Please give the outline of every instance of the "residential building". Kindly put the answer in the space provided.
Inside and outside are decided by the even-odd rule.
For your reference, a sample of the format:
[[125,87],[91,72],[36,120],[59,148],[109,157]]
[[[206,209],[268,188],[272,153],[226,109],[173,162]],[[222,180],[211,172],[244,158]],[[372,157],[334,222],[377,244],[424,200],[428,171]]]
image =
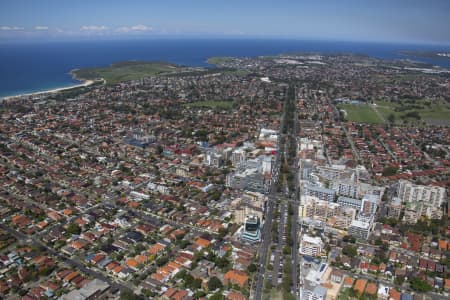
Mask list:
[[369,222],[364,221],[360,220],[354,220],[351,224],[348,231],[349,235],[350,235],[363,240],[367,240],[371,231],[372,224]]
[[360,213],[365,216],[367,217],[374,216],[378,207],[379,203],[379,197],[375,195],[370,195],[368,194],[363,196],[362,202],[361,209]]
[[350,180],[340,180],[338,181],[332,181],[331,188],[335,191],[337,195],[347,196],[348,197],[357,198],[358,196],[359,189],[359,185],[356,183]]
[[219,168],[223,165],[224,161],[223,157],[222,155],[217,153],[214,151],[207,151],[206,153],[205,164],[209,166],[213,166],[214,167]]
[[331,203],[327,201],[321,200],[314,196],[309,196],[301,195],[301,204],[299,212],[299,215],[304,218],[306,217],[320,220],[324,222],[330,217],[333,216],[338,215],[339,205],[335,203]]
[[301,241],[300,248],[300,253],[304,255],[313,256],[320,256],[321,253],[323,248],[323,242],[320,237],[312,237],[306,234],[304,234]]
[[305,287],[301,289],[301,299],[308,300],[324,300],[326,299],[327,289],[321,285],[317,285],[313,287],[309,287],[308,285],[305,285]]
[[325,188],[318,185],[314,185],[308,182],[304,184],[304,188],[303,190],[305,195],[314,196],[322,200],[330,202],[334,202],[336,192],[332,189]]
[[442,206],[446,199],[446,189],[442,187],[434,186],[417,185],[405,180],[400,180],[398,187],[397,194],[401,201],[405,203],[405,215],[404,220],[411,223],[414,223],[423,216],[425,216],[431,219],[440,219],[443,214]]
[[337,203],[343,206],[353,208],[358,212],[361,210],[362,202],[362,201],[358,199],[341,196],[337,198]]
[[387,206],[388,210],[388,216],[390,217],[399,218],[403,207],[401,199],[397,197],[393,197],[391,201],[389,202]]
[[238,166],[242,163],[246,161],[246,153],[244,149],[240,148],[234,150],[231,155],[231,161],[233,166]]

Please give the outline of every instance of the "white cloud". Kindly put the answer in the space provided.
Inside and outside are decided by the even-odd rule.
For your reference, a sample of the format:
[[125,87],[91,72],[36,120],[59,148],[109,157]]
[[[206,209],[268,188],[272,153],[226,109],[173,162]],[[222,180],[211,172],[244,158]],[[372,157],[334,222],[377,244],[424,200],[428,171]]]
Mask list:
[[37,30],[42,31],[47,30],[50,28],[47,26],[35,26],[34,29]]
[[99,26],[93,25],[85,25],[80,28],[81,31],[104,31],[108,29],[108,27],[103,25]]
[[0,26],[0,30],[3,31],[11,31],[20,30],[24,30],[24,27],[12,26]]
[[151,27],[144,25],[136,25],[131,27],[131,30],[136,31],[152,31],[152,27]]
[[131,32],[148,32],[153,30],[153,28],[152,27],[140,24],[138,25],[121,27],[116,30],[119,32],[126,32],[124,33]]

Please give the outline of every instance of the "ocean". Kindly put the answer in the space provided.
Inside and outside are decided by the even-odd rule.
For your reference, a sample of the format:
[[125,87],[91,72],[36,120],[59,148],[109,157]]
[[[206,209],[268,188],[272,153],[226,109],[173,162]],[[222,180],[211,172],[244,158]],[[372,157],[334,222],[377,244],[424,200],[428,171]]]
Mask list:
[[444,47],[439,46],[404,44],[392,44],[353,42],[291,40],[233,39],[182,39],[172,40],[163,40],[89,41],[16,43],[0,43],[0,97],[22,94],[75,85],[80,82],[73,79],[69,73],[71,69],[87,67],[107,66],[115,62],[130,60],[162,61],[191,66],[208,66],[206,59],[213,56],[226,56],[249,57],[268,55],[274,55],[297,52],[348,53],[363,54],[382,59],[403,59],[407,58],[439,66],[450,68],[450,59],[440,58],[426,58],[408,57],[398,52],[403,50],[418,51],[443,51],[450,52],[450,46]]

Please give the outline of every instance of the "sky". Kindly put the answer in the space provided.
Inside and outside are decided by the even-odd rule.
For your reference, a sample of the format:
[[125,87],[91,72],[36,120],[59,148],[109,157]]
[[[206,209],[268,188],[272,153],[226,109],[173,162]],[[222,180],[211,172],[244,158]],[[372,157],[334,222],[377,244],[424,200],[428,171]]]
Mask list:
[[360,41],[399,42],[442,44],[450,44],[450,0],[289,0],[256,0],[163,0],[159,1],[145,0],[0,0],[0,41],[31,40],[59,40],[98,39],[211,37],[216,38],[273,38]]

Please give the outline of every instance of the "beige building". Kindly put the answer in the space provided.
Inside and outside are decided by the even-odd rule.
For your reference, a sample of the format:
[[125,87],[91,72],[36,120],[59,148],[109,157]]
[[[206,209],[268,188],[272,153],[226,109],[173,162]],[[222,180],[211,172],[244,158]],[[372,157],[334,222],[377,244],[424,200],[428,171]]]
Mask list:
[[337,203],[330,202],[321,200],[316,197],[307,195],[301,197],[301,203],[299,211],[299,217],[304,218],[308,218],[312,219],[319,220],[326,223],[330,226],[343,229],[347,229],[356,216],[356,210],[352,208],[346,207]]
[[398,196],[405,205],[405,214],[404,221],[411,223],[416,223],[423,215],[431,219],[439,219],[442,217],[443,213],[442,205],[447,201],[446,196],[446,189],[442,187],[432,186],[417,185],[405,180],[400,180],[397,192]]
[[231,204],[231,208],[233,211],[234,219],[237,224],[244,224],[245,220],[247,216],[252,215],[257,216],[261,221],[263,218],[263,213],[264,203],[266,198],[263,194],[254,192],[245,192],[242,197],[234,199]]

